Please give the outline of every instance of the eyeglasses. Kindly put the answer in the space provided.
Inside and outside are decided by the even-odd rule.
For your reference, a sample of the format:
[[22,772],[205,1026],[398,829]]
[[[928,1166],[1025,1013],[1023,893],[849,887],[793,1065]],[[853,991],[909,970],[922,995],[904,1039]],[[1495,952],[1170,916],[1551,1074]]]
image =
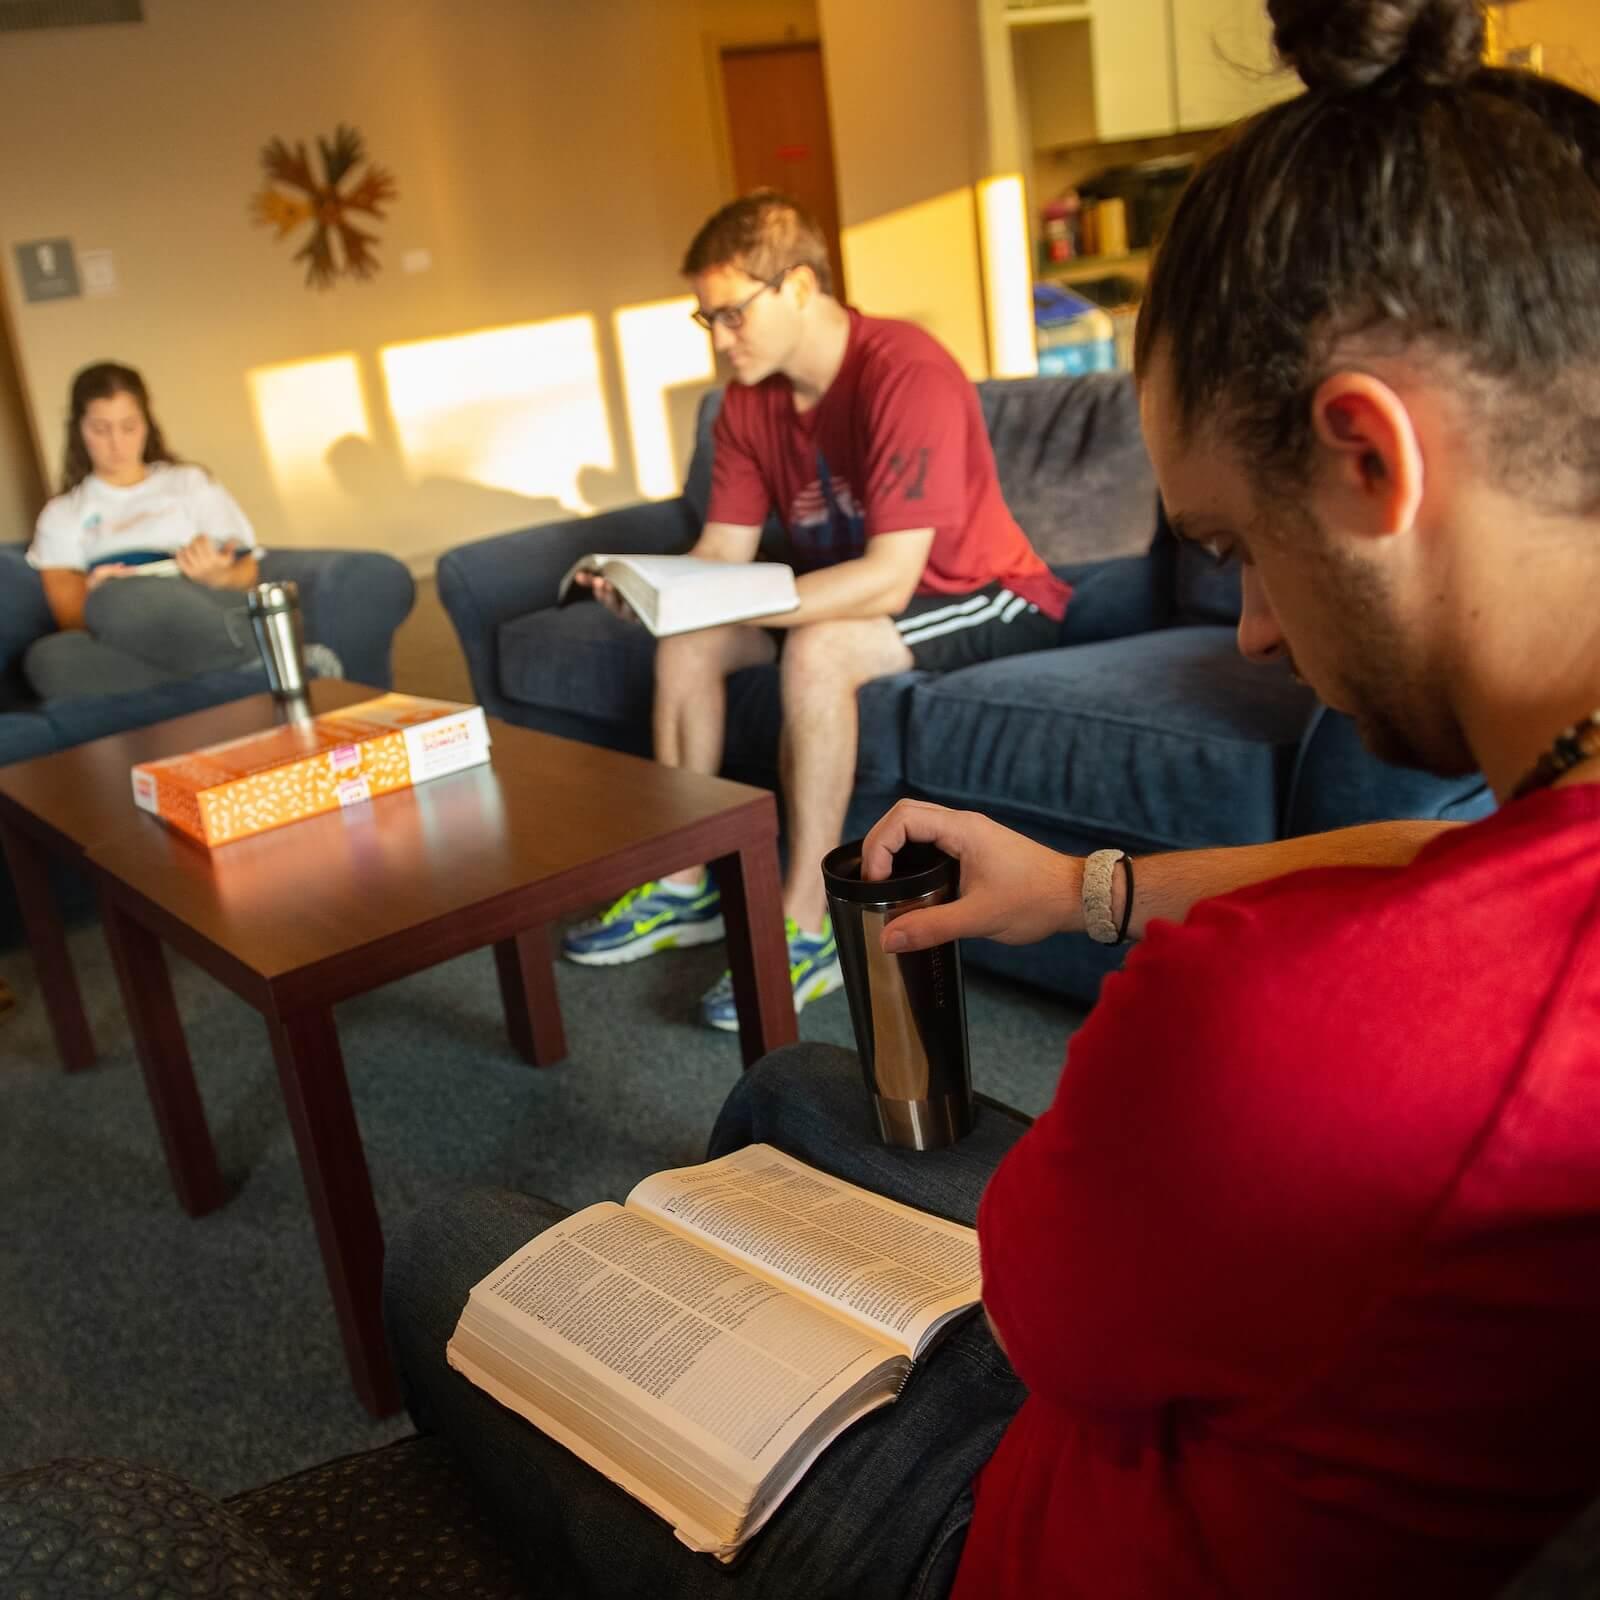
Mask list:
[[775,278],[766,281],[742,301],[730,306],[716,308],[709,312],[697,309],[691,314],[694,321],[708,332],[714,332],[717,326],[721,325],[731,332],[737,332],[741,327],[748,307],[765,292],[778,289],[790,269],[785,268]]

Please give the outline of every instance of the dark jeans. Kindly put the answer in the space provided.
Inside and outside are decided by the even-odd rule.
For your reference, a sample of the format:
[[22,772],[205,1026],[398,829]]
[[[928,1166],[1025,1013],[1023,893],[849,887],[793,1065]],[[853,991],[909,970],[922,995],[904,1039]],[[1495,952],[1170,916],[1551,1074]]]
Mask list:
[[158,684],[211,671],[260,665],[260,657],[249,630],[243,591],[213,589],[183,578],[133,577],[108,579],[87,596],[84,628],[54,632],[36,641],[24,656],[23,671],[35,693],[45,702],[91,695],[137,692]]
[[[952,1585],[972,1510],[972,1483],[1025,1395],[979,1314],[966,1319],[920,1364],[898,1401],[855,1424],[820,1459],[731,1568],[681,1545],[665,1522],[447,1367],[444,1349],[471,1285],[562,1213],[546,1202],[508,1193],[485,1193],[420,1213],[392,1238],[386,1261],[386,1316],[413,1416],[420,1427],[446,1436],[469,1464],[550,1595],[675,1600],[701,1595],[934,1600]],[[1024,1118],[981,1104],[974,1131],[954,1149],[919,1154],[880,1145],[856,1057],[831,1046],[797,1045],[764,1058],[731,1092],[710,1139],[711,1158],[762,1140],[844,1178],[904,1202],[971,1225],[987,1177],[1027,1125]]]

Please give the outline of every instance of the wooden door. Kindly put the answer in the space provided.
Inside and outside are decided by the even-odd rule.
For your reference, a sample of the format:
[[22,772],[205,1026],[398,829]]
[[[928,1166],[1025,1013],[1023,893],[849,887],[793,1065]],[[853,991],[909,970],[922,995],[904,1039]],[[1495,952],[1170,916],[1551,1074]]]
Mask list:
[[772,187],[790,196],[816,219],[827,237],[835,297],[845,299],[834,163],[820,45],[814,43],[724,50],[720,59],[736,187],[741,195],[759,187]]

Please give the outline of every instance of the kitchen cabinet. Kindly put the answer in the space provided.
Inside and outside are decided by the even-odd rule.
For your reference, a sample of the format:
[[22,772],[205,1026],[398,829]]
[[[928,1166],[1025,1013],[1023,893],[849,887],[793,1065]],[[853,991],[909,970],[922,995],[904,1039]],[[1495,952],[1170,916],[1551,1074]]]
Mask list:
[[1298,91],[1295,75],[1277,69],[1272,55],[1270,26],[1261,0],[1078,0],[1065,4],[1006,4],[1004,0],[979,0],[989,83],[1001,82],[1015,133],[994,142],[993,153],[1046,150],[1095,143],[1116,143],[1222,126]]
[[1086,0],[1078,5],[1002,7],[1019,112],[1027,123],[1026,145],[1035,149],[1144,138],[1174,132],[1175,121],[1170,0]]
[[1090,27],[1092,43],[1093,89],[1097,138],[1102,142],[1117,142],[1166,135],[1174,131],[1175,91],[1173,69],[1172,0],[1098,0]]
[[1168,0],[1171,10],[1176,126],[1181,130],[1221,127],[1300,91],[1300,79],[1278,66],[1272,52],[1271,29],[1261,0]]

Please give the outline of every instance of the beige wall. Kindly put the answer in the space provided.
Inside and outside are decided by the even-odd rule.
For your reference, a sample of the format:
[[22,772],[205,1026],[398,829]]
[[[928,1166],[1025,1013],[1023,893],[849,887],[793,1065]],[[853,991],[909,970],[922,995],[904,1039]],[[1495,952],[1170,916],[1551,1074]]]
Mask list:
[[843,256],[850,300],[865,311],[915,320],[937,335],[975,379],[989,373],[973,182],[981,176],[982,90],[975,4],[964,0],[819,0],[839,189]]
[[1600,4],[1595,0],[1523,0],[1501,8],[1506,42],[1511,47],[1535,43],[1542,45],[1545,71],[1592,93],[1600,93]]
[[[53,457],[70,374],[85,361],[112,356],[143,368],[174,447],[211,467],[240,500],[268,543],[346,542],[391,550],[416,564],[465,538],[636,497],[663,487],[661,452],[681,466],[706,359],[678,306],[616,325],[613,314],[682,294],[677,262],[696,225],[730,193],[714,65],[716,43],[817,36],[814,0],[472,0],[390,0],[382,7],[333,7],[316,0],[218,6],[213,0],[147,0],[146,24],[12,34],[0,56],[0,218],[4,218],[4,281],[27,401]],[[272,136],[311,143],[343,120],[357,126],[400,190],[380,233],[382,270],[375,282],[308,290],[286,244],[248,218],[261,145]],[[114,296],[22,305],[10,245],[56,234],[113,254],[120,284]],[[403,254],[430,251],[429,271],[403,272]]]

